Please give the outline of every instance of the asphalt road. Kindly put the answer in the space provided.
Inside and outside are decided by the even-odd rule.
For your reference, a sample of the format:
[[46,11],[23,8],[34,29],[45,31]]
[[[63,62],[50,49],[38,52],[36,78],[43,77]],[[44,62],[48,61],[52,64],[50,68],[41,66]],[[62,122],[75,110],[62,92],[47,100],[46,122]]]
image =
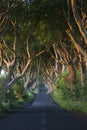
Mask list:
[[87,130],[87,116],[83,116],[83,115],[65,111],[54,103],[53,102],[50,96],[45,93],[45,91],[43,91],[38,95],[37,95],[35,100],[33,104],[30,107],[27,103],[24,107],[25,108],[17,112],[13,113],[2,119],[0,119],[0,130]]

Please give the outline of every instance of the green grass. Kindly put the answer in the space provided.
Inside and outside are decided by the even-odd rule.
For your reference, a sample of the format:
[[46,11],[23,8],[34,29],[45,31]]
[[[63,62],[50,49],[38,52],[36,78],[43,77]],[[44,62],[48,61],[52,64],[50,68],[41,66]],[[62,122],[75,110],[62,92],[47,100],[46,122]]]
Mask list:
[[87,115],[87,102],[86,101],[82,101],[78,100],[79,101],[73,100],[72,101],[69,97],[69,99],[65,98],[63,98],[62,93],[60,90],[56,89],[53,93],[52,91],[51,97],[52,95],[53,100],[62,107],[67,110],[74,111],[78,111],[84,113],[86,113]]
[[[85,83],[83,88],[80,80],[82,79],[80,79],[81,75],[79,70],[77,70],[76,73],[76,82],[75,84],[71,84],[65,81],[62,77],[58,77],[56,80],[54,86],[55,84],[56,89],[57,90],[53,91],[51,95],[54,101],[60,105],[62,107],[67,110],[74,111],[78,111],[84,113],[86,113],[87,115],[87,80]],[[66,70],[62,75],[66,78],[67,78],[68,74]]]

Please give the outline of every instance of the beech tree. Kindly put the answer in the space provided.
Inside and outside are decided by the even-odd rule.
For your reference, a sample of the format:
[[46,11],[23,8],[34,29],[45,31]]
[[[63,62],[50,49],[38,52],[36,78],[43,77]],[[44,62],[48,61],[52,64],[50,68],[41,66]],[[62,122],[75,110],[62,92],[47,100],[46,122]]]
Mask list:
[[[87,1],[85,6],[83,2],[82,3],[78,0],[67,0],[65,1],[57,0],[50,2],[50,0],[45,0],[41,1],[35,0],[28,0],[6,1],[2,0],[0,4],[0,17],[0,71],[4,65],[7,69],[5,70],[9,73],[8,74],[4,83],[5,86],[6,84],[6,88],[11,88],[15,82],[22,78],[24,78],[26,88],[30,88],[37,80],[39,78],[36,78],[41,76],[41,77],[48,85],[49,83],[51,87],[55,88],[54,86],[54,82],[57,77],[58,76],[62,76],[64,78],[62,75],[62,72],[67,69],[69,73],[68,79],[64,79],[69,81],[69,83],[74,84],[75,84],[76,80],[76,69],[79,67],[81,73],[81,77],[82,87],[83,87],[86,81],[87,73],[87,50],[86,52],[87,46],[87,16],[86,11]],[[68,36],[66,34],[67,32]]]
[[[30,43],[32,42],[33,36],[36,30],[36,27],[39,21],[38,17],[35,17],[37,18],[33,20],[35,21],[30,20],[29,22],[30,16],[28,20],[26,19],[24,22],[24,18],[26,18],[26,15],[24,14],[27,8],[27,12],[25,13],[28,13],[28,9],[30,5],[31,4],[27,5],[24,4],[26,3],[21,3],[17,1],[17,5],[15,8],[15,2],[12,1],[11,3],[8,1],[6,5],[7,7],[9,3],[12,7],[13,7],[13,10],[11,11],[10,12],[9,22],[7,27],[5,27],[5,32],[3,28],[2,32],[4,32],[2,36],[2,33],[0,39],[1,39],[0,48],[0,69],[4,67],[2,66],[5,65],[7,74],[6,77],[2,85],[0,82],[0,89],[3,89],[3,85],[5,89],[4,89],[2,93],[3,93],[3,100],[1,101],[5,100],[5,95],[8,89],[10,89],[19,79],[23,79],[23,77],[25,77],[28,72],[29,80],[28,82],[28,77],[25,83],[26,86],[32,84],[30,83],[35,82],[36,78],[32,78],[31,73],[29,73],[29,68],[30,64],[34,59],[46,51],[43,49],[44,50],[39,49],[35,51],[32,54],[31,51],[30,52],[32,46]],[[18,14],[23,15],[22,17],[18,17]],[[20,9],[22,12],[16,12]],[[25,28],[25,24],[27,23],[27,28]],[[22,37],[24,33],[25,37],[22,38]],[[21,53],[22,55],[24,57],[21,57]],[[27,7],[25,9],[24,5],[25,6]],[[32,21],[32,25],[31,22],[31,21]],[[33,71],[32,73],[34,74]],[[20,13],[24,13],[22,14]],[[26,31],[26,35],[25,33]],[[21,49],[22,47],[22,51]]]
[[[87,75],[87,52],[86,48],[87,42],[87,35],[86,31],[87,33],[87,27],[86,29],[87,25],[87,16],[85,8],[85,5],[81,5],[79,1],[77,0],[71,0],[71,2],[69,1],[71,6],[73,17],[75,22],[77,26],[78,32],[79,32],[77,37],[77,34],[76,36],[75,30],[73,26],[70,21],[70,19],[67,19],[68,22],[67,22],[69,26],[69,30],[67,30],[67,33],[69,36],[77,51],[79,56],[79,65],[81,74],[81,78],[82,86],[83,88],[86,81]],[[81,9],[78,9],[79,8]]]

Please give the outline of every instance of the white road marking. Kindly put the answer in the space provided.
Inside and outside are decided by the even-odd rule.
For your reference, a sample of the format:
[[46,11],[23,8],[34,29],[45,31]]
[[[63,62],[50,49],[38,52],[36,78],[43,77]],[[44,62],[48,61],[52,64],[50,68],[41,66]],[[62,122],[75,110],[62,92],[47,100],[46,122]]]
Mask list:
[[45,128],[47,123],[46,118],[46,114],[43,110],[41,122],[42,126],[41,130],[47,130],[47,128]]
[[42,117],[41,124],[44,125],[46,124],[46,118],[44,117]]

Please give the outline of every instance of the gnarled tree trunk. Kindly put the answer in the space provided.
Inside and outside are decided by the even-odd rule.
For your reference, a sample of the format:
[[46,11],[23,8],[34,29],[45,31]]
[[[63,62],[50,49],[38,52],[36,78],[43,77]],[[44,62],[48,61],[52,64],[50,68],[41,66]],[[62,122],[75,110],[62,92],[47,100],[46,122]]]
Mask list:
[[79,65],[81,76],[81,83],[83,88],[86,82],[87,77],[86,73],[87,71],[86,70],[86,66],[84,60],[84,58],[80,53],[79,58],[80,60]]
[[72,65],[68,65],[69,75],[68,79],[69,79],[70,82],[73,86],[76,82],[76,74],[75,69]]

